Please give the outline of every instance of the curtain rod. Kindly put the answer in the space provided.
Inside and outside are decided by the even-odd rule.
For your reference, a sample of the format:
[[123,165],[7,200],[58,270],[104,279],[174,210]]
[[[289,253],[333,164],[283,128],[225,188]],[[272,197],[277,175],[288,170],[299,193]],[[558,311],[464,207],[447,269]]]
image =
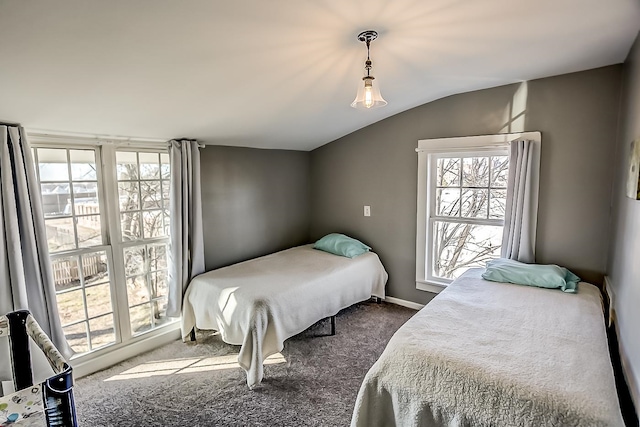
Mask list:
[[422,152],[446,152],[448,151],[452,152],[461,151],[475,151],[484,149],[507,148],[509,147],[509,142],[499,142],[501,143],[482,144],[481,146],[461,147],[454,147],[450,148],[446,147],[426,148],[415,148],[415,152],[419,153]]
[[[133,137],[129,137],[114,135],[108,135],[90,134],[69,132],[65,132],[37,129],[25,129],[30,136],[41,137],[46,137],[60,139],[92,140],[118,143],[116,142],[129,143],[142,143],[165,144],[175,138],[160,139]],[[205,144],[199,143],[198,148],[205,148]]]
[[29,129],[28,127],[27,132],[29,135],[54,137],[86,139],[95,139],[113,141],[121,141],[162,143],[166,142],[171,138],[165,139],[141,138],[120,136],[116,135],[106,135],[82,133],[70,132],[65,132],[49,130],[35,129]]

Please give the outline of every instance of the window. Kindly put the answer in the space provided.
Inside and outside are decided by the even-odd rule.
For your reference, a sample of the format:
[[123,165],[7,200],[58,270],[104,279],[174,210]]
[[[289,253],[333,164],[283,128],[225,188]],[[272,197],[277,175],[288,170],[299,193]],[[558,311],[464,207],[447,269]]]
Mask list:
[[60,315],[65,335],[74,352],[83,353],[116,342],[115,326],[112,298],[111,250],[106,243],[106,231],[103,225],[101,206],[99,195],[99,152],[95,149],[37,148],[34,152],[34,159],[37,165],[36,172],[40,184],[47,237]]
[[128,300],[131,334],[137,334],[166,323],[169,319],[165,316],[167,301],[167,259],[169,239],[169,155],[165,153],[132,151],[116,151],[116,161],[120,234]]
[[519,137],[530,137],[529,133],[459,138],[449,138],[419,141],[418,202],[416,282],[418,289],[438,292],[470,267],[484,267],[486,261],[499,257],[503,233],[509,164],[508,142]]
[[436,173],[430,191],[434,196],[429,206],[429,217],[428,224],[431,240],[429,247],[432,251],[427,263],[428,277],[437,280],[449,280],[457,277],[470,267],[483,266],[488,259],[499,257],[505,209],[506,189],[508,174],[508,156],[506,152],[497,151],[489,153],[477,153],[465,152],[453,154],[448,153],[431,156],[429,169]]
[[166,149],[119,149],[112,145],[49,144],[36,139],[33,150],[37,177],[40,186],[48,242],[59,310],[64,332],[71,347],[80,355],[112,345],[130,341],[143,333],[171,322],[165,315],[167,300],[167,258],[169,247],[169,157]]

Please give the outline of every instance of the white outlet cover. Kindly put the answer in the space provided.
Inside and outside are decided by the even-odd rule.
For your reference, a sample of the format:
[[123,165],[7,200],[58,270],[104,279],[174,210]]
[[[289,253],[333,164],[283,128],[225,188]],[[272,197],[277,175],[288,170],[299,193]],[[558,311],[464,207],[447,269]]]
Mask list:
[[365,205],[364,208],[364,216],[371,216],[371,213],[370,206]]

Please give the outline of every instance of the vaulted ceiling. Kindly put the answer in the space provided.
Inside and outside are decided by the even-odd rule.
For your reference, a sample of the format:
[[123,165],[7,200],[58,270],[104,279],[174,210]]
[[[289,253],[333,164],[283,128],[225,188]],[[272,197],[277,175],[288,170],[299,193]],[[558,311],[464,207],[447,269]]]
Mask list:
[[[322,0],[306,1],[284,0],[178,0],[0,0],[0,120],[19,122],[29,129],[153,138],[192,137],[210,144],[309,150],[389,116],[448,95],[623,62],[640,28],[640,3],[636,0],[465,0]],[[355,38],[359,31],[374,29],[381,35],[371,44],[372,71],[388,104],[385,108],[363,111],[349,107],[362,78],[366,47]]]

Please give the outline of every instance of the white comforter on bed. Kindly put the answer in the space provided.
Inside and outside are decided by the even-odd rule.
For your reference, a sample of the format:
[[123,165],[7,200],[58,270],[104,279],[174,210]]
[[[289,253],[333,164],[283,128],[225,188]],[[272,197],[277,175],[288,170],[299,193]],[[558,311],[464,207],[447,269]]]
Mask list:
[[367,374],[358,394],[351,425],[359,427],[398,426],[623,426],[608,349],[599,290],[593,285],[580,282],[578,294],[567,294],[560,291],[485,281],[481,279],[482,269],[472,269],[459,278],[398,330],[379,359]]
[[305,245],[205,273],[194,278],[186,291],[182,316],[182,335],[184,340],[193,328],[218,330],[226,343],[242,346],[238,358],[239,365],[247,372],[247,384],[252,388],[258,385],[263,377],[263,362],[269,356],[282,350],[285,340],[303,331],[321,319],[337,314],[341,309],[374,296],[385,298],[384,289],[388,276],[377,255],[371,252],[351,259],[313,249],[311,245]]

